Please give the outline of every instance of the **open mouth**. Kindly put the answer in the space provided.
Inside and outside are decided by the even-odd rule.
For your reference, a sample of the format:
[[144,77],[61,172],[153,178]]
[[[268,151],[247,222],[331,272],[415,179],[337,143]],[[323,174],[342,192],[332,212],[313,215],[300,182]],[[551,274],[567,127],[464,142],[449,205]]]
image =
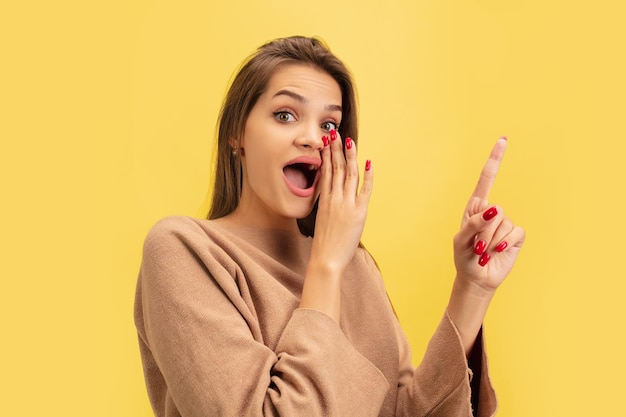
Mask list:
[[283,169],[284,174],[288,182],[297,189],[304,190],[311,188],[315,185],[318,172],[318,166],[314,164],[304,163],[296,163],[285,166]]

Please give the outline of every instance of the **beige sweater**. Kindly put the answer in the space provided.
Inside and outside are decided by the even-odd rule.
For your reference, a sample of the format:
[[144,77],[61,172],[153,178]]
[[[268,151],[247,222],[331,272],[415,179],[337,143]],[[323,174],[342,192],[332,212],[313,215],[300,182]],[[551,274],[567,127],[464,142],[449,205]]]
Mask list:
[[302,285],[312,240],[283,231],[227,227],[218,222],[173,216],[157,223],[146,238],[136,297],[135,317],[149,398],[157,417],[260,416],[326,416],[339,417],[396,416],[472,416],[472,402],[477,416],[489,416],[495,414],[496,400],[488,376],[481,335],[476,350],[476,370],[470,370],[456,329],[446,314],[433,336],[421,365],[416,369],[412,368],[410,349],[389,302],[379,271],[368,253],[359,247],[343,278],[340,326],[322,312],[298,308]]

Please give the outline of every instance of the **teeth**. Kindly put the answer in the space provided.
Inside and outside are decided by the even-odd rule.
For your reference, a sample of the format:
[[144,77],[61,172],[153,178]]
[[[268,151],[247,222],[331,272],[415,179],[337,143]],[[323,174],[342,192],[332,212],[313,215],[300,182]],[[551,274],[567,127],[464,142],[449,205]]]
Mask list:
[[317,170],[317,166],[315,165],[309,165],[308,170],[311,171]]

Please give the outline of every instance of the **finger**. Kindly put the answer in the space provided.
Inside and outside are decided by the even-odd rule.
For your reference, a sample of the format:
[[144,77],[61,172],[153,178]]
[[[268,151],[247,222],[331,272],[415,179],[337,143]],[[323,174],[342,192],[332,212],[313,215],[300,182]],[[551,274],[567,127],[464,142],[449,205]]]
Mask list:
[[512,225],[511,230],[503,236],[497,239],[494,239],[492,245],[493,247],[493,251],[498,252],[496,253],[504,252],[512,248],[521,248],[525,239],[525,232],[523,228],[518,226]]
[[365,167],[362,184],[359,194],[357,198],[357,207],[368,206],[373,187],[373,173],[371,161],[367,159]]
[[348,196],[356,197],[357,190],[359,179],[359,171],[358,167],[356,147],[353,140],[349,137],[345,139],[345,145],[346,165],[344,191],[345,195]]
[[515,226],[509,217],[504,217],[493,233],[489,236],[480,236],[477,238],[484,238],[487,242],[487,251],[492,252],[501,252],[509,244],[506,240],[506,236],[507,236],[512,232]]
[[324,144],[324,146],[320,153],[321,154],[322,162],[320,169],[320,178],[318,183],[320,195],[327,195],[331,192],[332,171],[331,150],[330,152],[329,143],[330,139],[326,136],[323,136],[322,140]]
[[503,210],[500,206],[493,206],[485,210],[472,216],[468,220],[454,237],[454,244],[457,249],[464,252],[469,256],[473,254],[480,255],[484,253],[491,242],[494,233],[504,217]]
[[494,239],[494,236],[500,228],[507,227],[503,224],[505,221],[502,210],[495,206],[494,206],[484,211],[481,215],[474,217],[481,218],[478,222],[486,225],[486,228],[478,233],[475,238],[474,253],[478,257],[477,262],[481,267],[485,267],[490,260],[493,253],[491,250],[491,245]]
[[345,180],[345,169],[346,163],[343,151],[342,141],[339,134],[336,130],[330,130],[330,146],[332,165],[332,180],[331,187],[333,194],[339,196],[339,193],[342,193]]
[[[491,258],[499,256],[506,255],[506,251],[514,247],[515,251],[513,255],[520,250],[524,240],[524,230],[520,227],[516,226],[507,219],[503,223],[508,223],[506,227],[510,227],[509,232],[504,235],[500,240],[494,235],[490,248],[479,256],[478,260],[478,264],[483,267],[487,265]],[[498,230],[500,230],[499,226]]]
[[496,143],[493,148],[489,157],[482,170],[478,181],[472,195],[472,200],[476,198],[483,200],[487,200],[491,189],[496,177],[499,167],[501,161],[505,151],[507,142],[506,138],[502,136]]

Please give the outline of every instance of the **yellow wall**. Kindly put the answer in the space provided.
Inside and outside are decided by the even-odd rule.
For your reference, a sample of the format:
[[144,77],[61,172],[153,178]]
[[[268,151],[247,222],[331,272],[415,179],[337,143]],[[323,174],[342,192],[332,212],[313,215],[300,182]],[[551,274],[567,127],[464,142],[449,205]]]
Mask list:
[[515,270],[499,291],[486,321],[492,376],[500,398],[500,416],[619,415],[624,412],[622,376],[626,373],[624,331],[626,276],[623,265],[625,152],[625,7],[622,2],[443,0],[282,2],[278,1],[61,1],[4,2],[0,9],[0,177],[1,185],[0,310],[2,335],[0,367],[3,416],[150,416],[132,320],[133,293],[143,237],[152,223],[169,214],[199,215],[205,205],[215,119],[227,82],[240,60],[266,39],[294,34],[321,35],[350,66],[358,83],[361,106],[361,159],[372,158],[377,177],[364,241],[380,263],[391,297],[418,357],[443,310],[453,276],[450,245],[463,208],[490,147],[500,135],[510,136],[509,149],[491,197],[527,229],[528,239]]

